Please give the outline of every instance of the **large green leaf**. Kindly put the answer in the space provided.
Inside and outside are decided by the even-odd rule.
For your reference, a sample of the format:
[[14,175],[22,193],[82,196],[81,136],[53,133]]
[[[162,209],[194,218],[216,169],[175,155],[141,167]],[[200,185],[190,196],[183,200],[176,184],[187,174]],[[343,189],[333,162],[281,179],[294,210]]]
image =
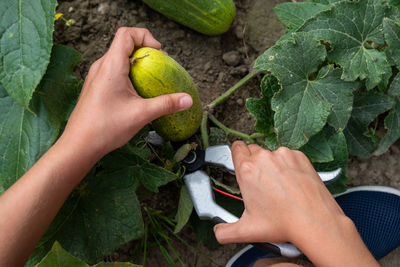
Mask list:
[[343,67],[342,79],[349,81],[353,81],[358,78],[362,79],[366,79],[366,83],[368,89],[372,88],[379,84],[388,68],[388,62],[385,53],[377,50],[367,48],[368,43],[372,42],[383,45],[384,44],[382,20],[383,20],[385,8],[381,0],[372,0],[350,1],[346,0],[333,4],[331,10],[319,13],[315,18],[307,21],[299,30],[312,33],[316,37],[330,43],[332,50],[327,57]]
[[[52,53],[51,63],[32,100],[30,108],[35,114],[26,110],[10,97],[6,95],[4,89],[0,101],[0,183],[5,189],[9,187],[33,165],[45,151],[46,152],[56,139],[59,133],[60,128],[70,107],[69,106],[76,96],[79,83],[73,74],[72,69],[76,65],[80,58],[80,54],[74,49],[62,46],[55,46]],[[56,97],[59,104],[53,103]]]
[[[34,266],[37,267],[55,267],[53,266],[62,267],[90,267],[89,265],[77,258],[68,253],[66,250],[64,250],[58,242],[55,242],[52,247],[48,254],[43,258],[41,262]],[[139,265],[135,265],[128,262],[118,262],[108,263],[102,262],[92,266],[95,267],[139,267]]]
[[121,245],[133,239],[136,239],[142,236],[144,232],[140,205],[135,194],[135,190],[138,185],[138,180],[129,173],[127,169],[108,172],[104,171],[97,175],[91,174],[77,187],[65,203],[48,230],[37,246],[30,259],[27,266],[31,266],[38,262],[48,251],[56,239],[71,254],[83,260],[92,264],[98,262]]
[[176,179],[177,175],[162,168],[156,165],[150,163],[146,160],[142,158],[135,153],[128,153],[122,150],[118,150],[113,152],[108,155],[101,161],[101,165],[107,169],[118,170],[126,170],[130,176],[134,177],[147,189],[153,192],[158,192],[158,187],[166,184],[171,181]]
[[348,125],[344,131],[348,145],[349,154],[357,156],[361,158],[367,158],[371,156],[376,147],[373,141],[370,137],[366,135],[367,130],[366,126],[359,121],[355,119],[351,118]]
[[309,75],[317,71],[317,67],[325,60],[326,56],[325,47],[322,45],[310,35],[305,33],[295,33],[292,37],[277,44],[269,49],[256,60],[254,67],[258,69],[268,70],[276,77],[281,84],[282,88],[272,99],[271,103],[272,109],[275,113],[274,117],[275,125],[278,135],[278,139],[281,144],[295,149],[300,147],[307,142],[309,138],[321,130],[325,124],[330,112],[332,106],[331,104],[321,100],[312,85],[313,81],[308,80]]
[[50,111],[50,120],[54,122],[62,122],[67,121],[72,110],[77,102],[82,83],[76,77],[74,73],[74,68],[81,58],[81,54],[76,50],[70,47],[61,45],[55,45],[52,50],[52,56],[45,75],[36,90],[35,93],[39,94],[44,100],[44,104],[47,110]]
[[378,115],[383,113],[387,111],[392,108],[395,104],[394,98],[388,95],[381,93],[367,92],[369,93],[365,93],[357,94],[354,100],[353,110],[352,113],[352,117],[358,121],[360,121],[363,125],[368,126]]
[[312,18],[317,14],[323,11],[329,10],[331,6],[324,4],[309,2],[286,2],[277,5],[273,8],[276,13],[278,17],[287,27],[287,31],[291,32],[296,31],[308,20]]
[[300,152],[301,151],[307,155],[311,162],[318,162],[320,163],[333,161],[334,159],[332,150],[324,133],[321,130],[321,132],[313,136],[307,144],[300,148]]
[[271,100],[274,94],[280,90],[281,88],[277,79],[272,75],[266,74],[261,82],[261,99],[251,98],[246,99],[246,107],[250,113],[254,116],[256,120],[255,129],[262,133],[269,134],[273,130],[274,120],[273,122],[274,113],[271,108]]
[[396,21],[386,18],[383,21],[384,33],[386,42],[388,45],[388,49],[387,51],[390,58],[395,62],[398,67],[400,67],[400,25]]
[[279,144],[295,149],[300,147],[323,128],[327,121],[339,129],[344,127],[351,111],[351,93],[356,84],[342,81],[340,77],[341,70],[329,67],[323,68],[322,72],[314,80],[312,77],[326,58],[326,51],[324,46],[310,34],[301,32],[302,33],[293,33],[291,38],[282,41],[269,49],[256,60],[254,68],[270,71],[278,80],[283,88],[273,96],[271,103],[272,109],[275,113],[274,118]]
[[384,94],[380,94],[369,92],[370,93],[356,95],[353,108],[352,116],[344,132],[347,142],[350,154],[363,158],[370,157],[376,148],[376,146],[372,140],[367,134],[369,124],[379,115],[391,109],[395,104],[394,98]]
[[59,125],[55,125],[49,122],[49,114],[40,98],[35,98],[32,102],[32,108],[36,111],[36,116],[26,110],[20,105],[14,101],[11,97],[8,96],[0,99],[0,184],[6,189],[9,187],[33,165],[38,160],[41,155],[49,149],[57,137]]
[[0,81],[14,100],[24,107],[28,108],[33,93],[46,71],[47,66],[50,60],[50,56],[52,45],[52,36],[54,28],[54,19],[55,9],[57,2],[56,0],[1,0],[0,6]]

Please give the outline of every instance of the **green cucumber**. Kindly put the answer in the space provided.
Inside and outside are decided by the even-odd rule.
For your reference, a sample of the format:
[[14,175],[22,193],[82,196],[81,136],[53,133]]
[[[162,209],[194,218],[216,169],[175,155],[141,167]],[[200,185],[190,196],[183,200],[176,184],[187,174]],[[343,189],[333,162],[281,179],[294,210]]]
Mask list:
[[171,19],[203,34],[210,35],[216,35],[224,33],[229,29],[236,14],[236,9],[232,0],[143,0],[149,7],[157,11]]
[[159,135],[168,140],[175,141],[180,141],[185,140],[195,133],[200,126],[202,115],[202,105],[199,97],[197,88],[192,79],[185,69],[181,66],[173,59],[160,51],[152,48],[145,47],[137,50],[133,56],[134,61],[130,70],[130,77],[133,83],[135,89],[139,95],[145,98],[150,98],[166,94],[182,92],[190,94],[193,100],[193,104],[191,108],[180,112],[164,116],[152,122],[153,127]]

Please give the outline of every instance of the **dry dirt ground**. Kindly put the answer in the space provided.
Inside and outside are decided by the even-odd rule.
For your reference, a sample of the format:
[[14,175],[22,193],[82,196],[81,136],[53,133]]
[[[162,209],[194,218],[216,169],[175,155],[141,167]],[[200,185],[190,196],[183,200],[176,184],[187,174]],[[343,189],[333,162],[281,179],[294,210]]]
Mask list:
[[[214,99],[248,73],[255,58],[274,43],[284,33],[284,27],[278,20],[272,9],[277,4],[285,0],[235,0],[237,15],[231,29],[223,35],[212,37],[202,35],[178,24],[150,9],[138,0],[59,0],[58,12],[64,13],[66,18],[76,20],[76,25],[68,28],[61,21],[56,21],[55,42],[71,46],[82,52],[82,60],[77,69],[77,73],[82,79],[86,76],[90,64],[105,53],[118,27],[125,26],[148,28],[162,44],[165,51],[179,62],[191,75],[198,86],[202,102],[207,103]],[[400,152],[400,143],[396,143],[386,154],[366,160],[351,159],[349,163],[348,175],[351,179],[349,185],[385,185],[400,189],[400,167],[398,163]],[[226,102],[215,111],[216,117],[229,127],[248,133],[252,132],[254,121],[244,106],[246,98],[259,96],[258,85],[261,77],[257,77],[236,93]],[[175,246],[188,266],[202,266],[222,266],[242,245],[223,246],[213,251],[208,250],[197,242],[191,230],[188,226],[182,233],[182,237],[204,254],[196,258],[187,247],[178,242]],[[147,266],[167,266],[159,250],[153,248],[148,255]],[[110,259],[127,260],[135,244],[131,242],[110,256]],[[400,250],[398,249],[382,260],[382,266],[400,266]],[[133,263],[141,263],[140,259],[133,259]]]

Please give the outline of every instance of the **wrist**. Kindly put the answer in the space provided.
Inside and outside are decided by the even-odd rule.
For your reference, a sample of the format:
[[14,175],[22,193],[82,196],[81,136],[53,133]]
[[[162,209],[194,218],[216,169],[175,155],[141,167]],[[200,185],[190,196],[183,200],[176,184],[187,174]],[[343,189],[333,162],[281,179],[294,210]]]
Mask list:
[[325,225],[315,225],[307,230],[297,239],[294,242],[297,247],[317,266],[379,266],[363,242],[352,220],[343,214],[342,214],[330,219],[332,220]]
[[62,151],[68,151],[76,155],[81,158],[85,158],[85,161],[89,162],[93,165],[99,161],[105,154],[103,147],[98,142],[94,142],[94,138],[87,137],[79,135],[74,134],[70,134],[68,131],[64,131],[64,132],[57,141],[54,146]]
[[[50,152],[58,157],[62,157],[65,162],[75,169],[79,169],[88,171],[104,156],[101,149],[95,147],[84,141],[84,139],[78,138],[64,134],[63,133],[53,146]],[[78,182],[82,179],[80,179],[76,182]]]

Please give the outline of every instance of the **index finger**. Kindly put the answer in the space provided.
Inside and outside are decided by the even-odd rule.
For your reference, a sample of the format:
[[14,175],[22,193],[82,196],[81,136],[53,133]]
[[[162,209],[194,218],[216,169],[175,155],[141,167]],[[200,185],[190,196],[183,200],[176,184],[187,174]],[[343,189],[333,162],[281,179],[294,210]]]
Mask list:
[[243,141],[235,141],[233,144],[231,149],[232,153],[232,157],[235,169],[246,159],[251,156],[251,152],[247,146]]

